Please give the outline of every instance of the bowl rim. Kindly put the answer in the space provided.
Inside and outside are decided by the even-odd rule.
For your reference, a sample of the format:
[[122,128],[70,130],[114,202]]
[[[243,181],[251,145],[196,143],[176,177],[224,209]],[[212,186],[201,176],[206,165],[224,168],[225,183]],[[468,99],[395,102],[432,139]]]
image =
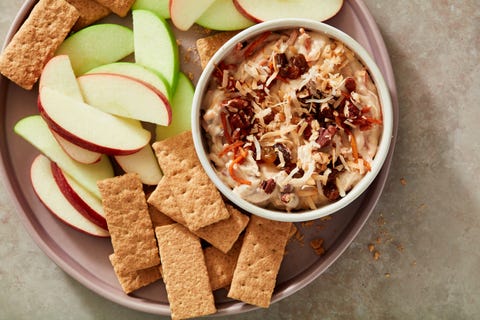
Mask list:
[[[325,23],[309,19],[291,18],[286,18],[267,21],[257,24],[238,33],[221,46],[208,62],[197,83],[192,104],[191,121],[194,146],[198,157],[208,177],[225,197],[244,210],[250,213],[267,219],[288,222],[299,222],[313,220],[335,213],[347,206],[365,192],[381,170],[388,154],[393,136],[393,106],[388,86],[378,66],[366,49],[346,33]],[[371,170],[341,199],[313,210],[308,210],[296,212],[289,212],[264,208],[253,204],[233,193],[232,189],[219,178],[207,156],[202,137],[202,130],[199,119],[205,90],[208,86],[210,77],[217,63],[221,61],[225,55],[229,53],[237,43],[253,38],[266,31],[272,31],[301,28],[319,32],[342,42],[351,50],[367,69],[376,87],[382,111],[382,130],[376,154],[371,165]]]

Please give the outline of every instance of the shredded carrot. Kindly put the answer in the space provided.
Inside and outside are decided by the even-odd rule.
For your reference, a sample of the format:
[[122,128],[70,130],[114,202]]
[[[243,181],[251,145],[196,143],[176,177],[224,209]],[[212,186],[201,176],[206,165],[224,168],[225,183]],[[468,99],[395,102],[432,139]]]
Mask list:
[[226,146],[219,154],[219,157],[221,157],[226,154],[230,151],[234,150],[235,152],[235,149],[243,145],[243,141],[238,140],[238,141],[235,142]]
[[236,175],[234,166],[236,165],[234,164],[241,164],[246,158],[248,154],[248,152],[242,148],[239,148],[240,153],[241,154],[234,158],[234,159],[230,164],[228,169],[229,171],[230,176],[237,182],[241,184],[244,184],[251,185],[251,182],[247,180],[241,178]]
[[367,171],[371,171],[371,166],[369,162],[363,159],[362,158],[365,167]]
[[351,140],[352,154],[355,160],[355,162],[358,162],[359,157],[357,145],[355,137],[353,134],[354,133],[349,132],[349,134],[351,138]]

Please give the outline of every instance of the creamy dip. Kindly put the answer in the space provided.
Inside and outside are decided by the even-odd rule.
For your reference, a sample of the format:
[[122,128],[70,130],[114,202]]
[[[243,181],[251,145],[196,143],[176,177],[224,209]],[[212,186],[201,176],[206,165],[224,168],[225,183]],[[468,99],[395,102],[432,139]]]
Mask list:
[[299,29],[263,33],[251,41],[239,43],[236,47],[215,69],[203,102],[202,126],[208,147],[209,157],[221,179],[239,196],[250,202],[264,207],[292,211],[314,209],[344,197],[370,169],[370,164],[376,153],[382,127],[382,116],[377,91],[365,67],[344,44],[320,33]]

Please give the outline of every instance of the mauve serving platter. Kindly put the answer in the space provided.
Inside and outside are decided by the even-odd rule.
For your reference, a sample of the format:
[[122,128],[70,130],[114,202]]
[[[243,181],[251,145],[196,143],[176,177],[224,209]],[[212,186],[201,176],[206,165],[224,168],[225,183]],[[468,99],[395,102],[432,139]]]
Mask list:
[[[0,139],[1,165],[1,175],[24,226],[37,245],[63,270],[82,284],[105,298],[132,309],[154,314],[169,315],[170,311],[163,282],[159,282],[141,289],[130,295],[124,294],[115,276],[107,256],[113,251],[109,239],[98,239],[78,232],[54,218],[37,198],[31,186],[29,173],[31,164],[38,151],[13,132],[14,124],[24,116],[38,113],[36,106],[37,86],[31,91],[27,91],[13,84],[2,76],[0,80],[0,126],[2,134]],[[394,118],[394,126],[391,148],[382,170],[374,182],[364,194],[352,204],[330,218],[296,224],[304,239],[293,239],[288,243],[287,252],[280,270],[272,302],[278,301],[296,292],[314,280],[328,268],[344,251],[354,239],[365,223],[380,197],[387,179],[398,129],[398,101],[394,77],[388,53],[384,42],[375,22],[362,0],[346,0],[342,9],[336,16],[326,22],[350,35],[365,47],[379,66],[389,87],[393,104]],[[194,28],[188,32],[175,31],[180,47],[182,70],[192,75],[195,81],[201,72],[194,48],[195,40],[206,35],[200,28]],[[226,298],[226,290],[220,290],[215,293],[218,315],[236,314],[255,309],[256,307]],[[5,43],[9,42],[37,1],[29,0],[24,4],[11,27]],[[317,238],[324,239],[325,254],[320,256],[309,246],[309,242]],[[120,23],[131,27],[131,18],[108,17],[105,21]]]

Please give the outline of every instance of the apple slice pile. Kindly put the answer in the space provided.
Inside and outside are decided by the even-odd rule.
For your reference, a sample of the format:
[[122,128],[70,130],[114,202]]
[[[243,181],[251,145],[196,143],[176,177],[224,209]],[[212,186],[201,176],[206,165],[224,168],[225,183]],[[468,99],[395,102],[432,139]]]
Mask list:
[[209,29],[227,31],[238,30],[246,28],[258,22],[282,18],[307,18],[319,21],[324,21],[334,16],[341,8],[343,4],[343,0],[303,0],[295,1],[275,0],[269,1],[247,0],[199,0],[195,1],[183,0],[137,0],[132,9],[144,9],[149,10],[166,19],[171,18],[173,24],[180,30],[187,30],[195,23]]
[[[70,36],[60,47],[56,56],[49,60],[42,73],[39,84],[38,105],[39,115],[27,116],[16,123],[14,131],[38,149],[43,154],[36,158],[31,167],[31,180],[36,194],[57,218],[69,225],[88,234],[101,237],[109,236],[96,182],[114,176],[113,162],[125,172],[136,172],[145,185],[156,185],[163,176],[151,147],[152,133],[144,128],[143,123],[152,123],[159,128],[166,128],[157,138],[165,138],[191,128],[189,118],[180,116],[190,111],[194,90],[191,80],[179,71],[178,49],[173,34],[165,20],[146,10],[133,10],[134,31],[126,27],[110,24],[93,25]],[[133,53],[135,54],[135,62],[117,61]],[[172,105],[178,111],[172,115]],[[174,114],[177,123],[171,125]]]

